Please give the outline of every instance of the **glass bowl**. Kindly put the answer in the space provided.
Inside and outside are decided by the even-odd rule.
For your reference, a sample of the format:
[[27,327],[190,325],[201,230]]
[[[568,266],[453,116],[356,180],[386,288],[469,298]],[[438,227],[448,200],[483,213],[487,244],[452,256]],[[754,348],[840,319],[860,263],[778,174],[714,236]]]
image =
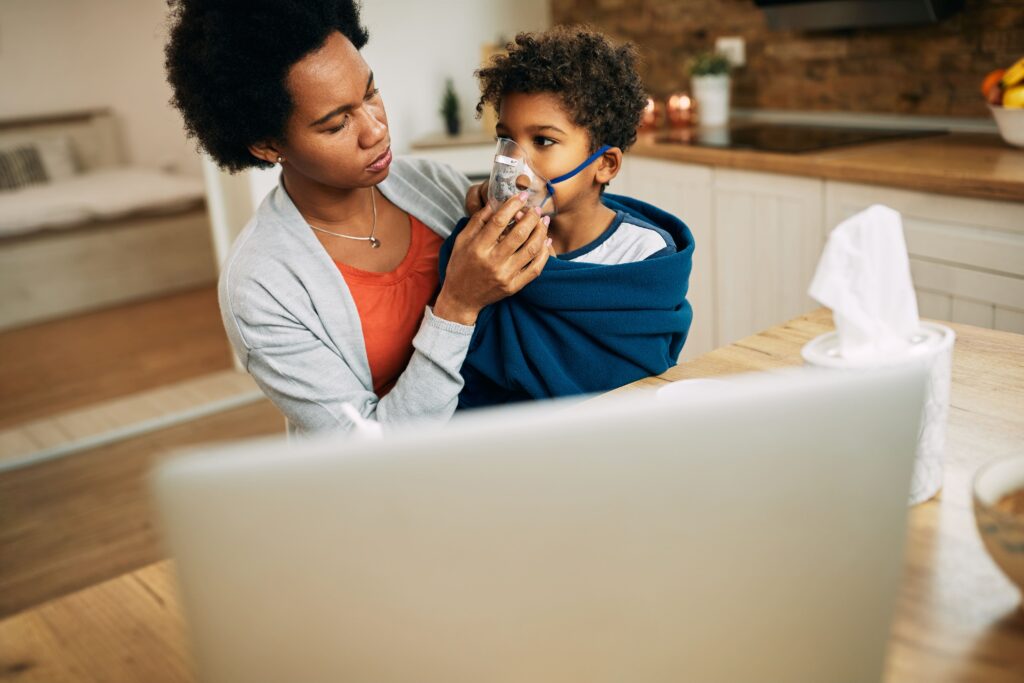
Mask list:
[[[978,469],[973,481],[973,504],[976,524],[986,550],[1007,577],[1024,593],[1024,453],[992,460]],[[1012,494],[1018,499],[1016,508],[1012,510],[1005,499]]]

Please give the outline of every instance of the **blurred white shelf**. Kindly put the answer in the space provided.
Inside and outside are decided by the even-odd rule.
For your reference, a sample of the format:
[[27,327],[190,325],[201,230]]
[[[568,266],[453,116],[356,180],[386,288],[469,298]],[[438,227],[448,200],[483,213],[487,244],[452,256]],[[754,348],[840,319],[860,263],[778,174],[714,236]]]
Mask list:
[[476,130],[464,132],[456,136],[450,136],[443,133],[430,134],[411,143],[410,155],[448,164],[474,181],[488,177],[491,169],[494,146],[494,134]]

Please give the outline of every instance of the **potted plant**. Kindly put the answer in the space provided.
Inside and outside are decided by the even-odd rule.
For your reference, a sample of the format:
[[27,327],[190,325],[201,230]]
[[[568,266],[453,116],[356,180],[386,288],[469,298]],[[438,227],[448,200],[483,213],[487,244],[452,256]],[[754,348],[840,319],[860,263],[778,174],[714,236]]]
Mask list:
[[698,106],[699,121],[702,126],[724,126],[728,123],[730,102],[730,62],[724,55],[712,52],[704,52],[696,56],[690,63],[691,89]]
[[459,101],[453,85],[453,81],[450,78],[446,80],[446,87],[443,96],[440,112],[444,119],[447,133],[451,136],[459,135],[461,124],[459,110]]

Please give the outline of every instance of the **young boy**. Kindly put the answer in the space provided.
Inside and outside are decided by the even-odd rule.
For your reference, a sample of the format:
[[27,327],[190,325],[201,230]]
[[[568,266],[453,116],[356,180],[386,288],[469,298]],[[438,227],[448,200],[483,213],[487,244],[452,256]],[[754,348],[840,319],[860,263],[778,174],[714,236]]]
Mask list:
[[[555,258],[550,259],[540,277],[515,295],[487,308],[480,314],[462,373],[465,383],[459,406],[465,408],[515,401],[606,391],[649,375],[658,374],[675,364],[692,320],[692,310],[686,298],[694,241],[683,221],[638,200],[603,193],[621,167],[623,154],[634,141],[646,97],[636,67],[636,51],[631,45],[615,46],[600,34],[586,29],[560,27],[541,34],[521,34],[488,66],[476,72],[483,92],[477,110],[490,103],[498,110],[497,136],[514,140],[527,153],[530,168],[547,179],[549,196],[541,210],[551,215],[548,233]],[[440,267],[443,278],[453,241],[467,222],[462,220],[441,250]]]

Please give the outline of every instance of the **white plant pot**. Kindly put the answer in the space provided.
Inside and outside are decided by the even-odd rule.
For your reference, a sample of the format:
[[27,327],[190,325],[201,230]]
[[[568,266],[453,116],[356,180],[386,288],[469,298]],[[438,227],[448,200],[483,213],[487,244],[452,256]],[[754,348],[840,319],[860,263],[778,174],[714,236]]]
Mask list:
[[701,126],[723,126],[728,124],[730,104],[730,77],[726,75],[705,75],[691,77],[693,95],[697,102],[699,121]]

